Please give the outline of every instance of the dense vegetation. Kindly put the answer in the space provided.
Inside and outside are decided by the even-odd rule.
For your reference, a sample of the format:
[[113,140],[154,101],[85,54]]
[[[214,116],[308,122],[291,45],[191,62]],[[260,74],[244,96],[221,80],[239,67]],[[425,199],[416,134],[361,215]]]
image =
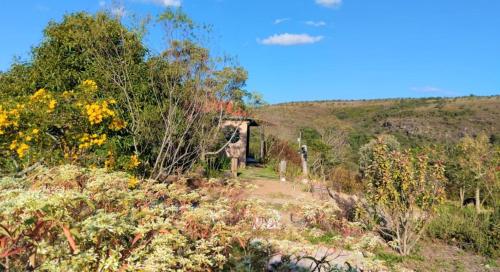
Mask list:
[[[292,181],[301,175],[300,158],[295,140],[298,134],[309,149],[310,184],[303,185],[306,192],[318,184],[326,185],[328,194],[335,199],[329,189],[360,194],[350,207],[339,207],[340,202],[328,200],[287,205],[291,222],[301,227],[281,231],[278,211],[244,198],[245,185],[230,178],[206,178],[229,166],[220,154],[226,144],[240,140],[236,128],[221,129],[222,118],[235,112],[245,114],[251,106],[263,105],[262,98],[245,91],[246,71],[212,55],[200,42],[206,31],[181,12],[168,10],[157,18],[156,23],[164,27],[167,46],[159,53],[153,53],[142,43],[149,22],[141,22],[137,28],[128,27],[107,13],[78,13],[66,15],[61,22],[52,22],[45,28],[43,41],[34,48],[28,61],[14,63],[8,71],[0,74],[0,197],[0,271],[77,271],[262,271],[268,267],[273,256],[279,254],[282,261],[273,268],[278,271],[291,271],[303,257],[325,271],[357,271],[349,264],[343,268],[331,264],[323,258],[299,255],[305,243],[351,247],[364,250],[388,247],[402,255],[411,255],[424,235],[494,258],[499,256],[499,213],[500,185],[499,98],[415,99],[345,102],[317,102],[266,106],[258,108],[257,117],[265,122],[267,155],[259,160],[275,171],[280,160],[288,160],[287,175]],[[273,238],[288,235],[293,237],[289,244]],[[382,267],[372,255],[368,267]],[[195,165],[210,172],[194,173]],[[463,207],[471,199],[477,208]]]
[[38,162],[48,165],[67,163],[124,170],[154,178],[188,170],[197,162],[201,154],[215,148],[219,123],[226,109],[222,105],[229,102],[235,109],[244,107],[243,101],[249,94],[243,89],[247,74],[242,68],[227,65],[219,61],[197,42],[199,27],[181,13],[167,11],[158,17],[158,22],[164,26],[167,37],[177,37],[168,39],[165,50],[157,54],[152,53],[142,43],[143,28],[130,29],[121,24],[119,20],[101,12],[95,15],[80,13],[68,15],[60,22],[50,22],[44,33],[44,38],[40,45],[34,47],[31,59],[13,64],[10,70],[0,75],[0,144],[1,148],[0,171],[4,173],[18,172]]
[[[500,223],[498,217],[500,193],[499,169],[500,145],[498,138],[500,131],[500,97],[464,97],[451,99],[442,98],[360,101],[334,101],[294,103],[265,106],[258,109],[257,115],[268,123],[270,135],[267,140],[272,151],[267,159],[273,164],[298,148],[295,140],[298,135],[302,137],[301,141],[308,145],[311,176],[317,180],[325,180],[329,187],[349,193],[355,193],[368,198],[368,203],[359,210],[368,228],[377,228],[402,253],[407,254],[402,246],[411,248],[413,243],[426,233],[429,237],[442,239],[446,242],[490,256],[498,257],[500,252],[496,246],[500,242],[498,234]],[[298,169],[300,161],[289,159],[289,165]],[[471,204],[476,206],[475,212],[461,206]],[[405,244],[403,235],[410,235],[409,244]],[[276,145],[280,147],[278,152],[274,151]],[[443,203],[445,198],[452,202]]]

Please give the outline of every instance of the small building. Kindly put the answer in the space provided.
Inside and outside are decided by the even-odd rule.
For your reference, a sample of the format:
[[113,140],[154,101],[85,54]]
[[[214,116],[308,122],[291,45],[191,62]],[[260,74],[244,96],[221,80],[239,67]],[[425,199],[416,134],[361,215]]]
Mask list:
[[[230,141],[225,151],[227,156],[231,158],[238,158],[238,167],[244,168],[251,160],[256,161],[249,157],[250,141],[250,131],[251,127],[258,127],[259,125],[254,119],[243,117],[229,117],[224,120],[222,125],[222,129],[225,130],[225,135],[227,140]],[[261,157],[263,157],[264,149],[263,132],[261,129],[261,151]]]

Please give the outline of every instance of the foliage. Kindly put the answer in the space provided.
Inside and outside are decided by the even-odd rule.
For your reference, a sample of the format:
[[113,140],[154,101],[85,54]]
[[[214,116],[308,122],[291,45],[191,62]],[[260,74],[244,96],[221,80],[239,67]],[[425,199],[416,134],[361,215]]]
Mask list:
[[252,216],[247,210],[250,206],[244,203],[234,203],[221,195],[228,195],[224,188],[219,197],[211,199],[202,189],[192,190],[185,179],[170,185],[150,180],[139,180],[124,173],[106,173],[103,169],[89,170],[68,165],[49,169],[37,169],[35,174],[23,179],[6,178],[0,179],[0,257],[2,267],[15,270],[36,269],[40,271],[92,271],[96,270],[117,271],[165,271],[169,270],[184,271],[203,271],[220,269],[228,262],[232,245],[249,239],[245,231],[251,226]]
[[444,198],[444,168],[440,161],[430,161],[428,155],[420,153],[415,154],[410,151],[391,151],[388,145],[384,144],[381,138],[373,148],[373,161],[367,168],[363,182],[365,183],[368,203],[373,207],[371,211],[377,223],[378,229],[384,236],[391,240],[392,245],[403,255],[408,255],[419,239],[434,212],[436,205],[442,202]]
[[328,186],[334,189],[334,190],[346,193],[355,193],[362,192],[363,188],[363,184],[360,179],[357,172],[352,170],[348,169],[341,165],[336,167],[331,170],[327,178],[327,182]]
[[438,212],[438,216],[432,220],[428,227],[427,233],[430,237],[442,239],[448,243],[459,246],[464,249],[475,251],[484,255],[496,258],[500,255],[500,209],[496,209],[492,212],[477,213],[472,207],[466,207],[462,209],[457,209],[455,205],[451,204],[440,205]]
[[230,103],[237,109],[245,108],[244,99],[250,95],[244,88],[247,73],[243,68],[225,65],[210,55],[210,51],[199,44],[193,34],[203,32],[181,11],[168,11],[158,19],[165,25],[168,39],[167,48],[158,54],[152,54],[143,44],[141,39],[144,30],[128,28],[118,20],[104,13],[95,14],[77,13],[66,15],[61,22],[52,22],[45,28],[43,41],[33,49],[32,58],[24,63],[16,63],[0,77],[0,89],[3,95],[0,99],[0,142],[3,154],[0,160],[0,168],[3,173],[17,172],[37,162],[52,165],[63,163],[78,163],[85,166],[97,166],[130,171],[157,178],[176,172],[183,172],[191,168],[203,154],[215,146],[220,122],[227,110],[220,105]]
[[[475,137],[466,136],[461,139],[452,150],[449,161],[447,175],[450,177],[451,187],[460,189],[460,200],[463,202],[465,194],[469,193],[471,189],[478,189],[482,188],[488,191],[493,187],[498,186],[498,181],[495,175],[495,167],[497,166],[493,161],[495,155],[495,151],[486,134],[481,134]],[[495,201],[490,198],[490,202]]]
[[94,80],[85,80],[73,90],[61,93],[53,92],[43,88],[30,95],[3,99],[0,103],[0,148],[2,155],[0,165],[3,172],[21,169],[40,161],[53,165],[64,163],[79,163],[85,165],[100,165],[105,166],[109,169],[121,169],[133,172],[140,166],[140,162],[127,143],[131,141],[126,129],[127,123],[116,114],[116,100],[112,98],[103,98],[98,95],[101,91]]
[[316,175],[323,178],[327,176],[327,171],[334,166],[339,164],[341,159],[334,151],[334,147],[326,143],[324,137],[327,135],[322,135],[316,130],[312,128],[302,128],[301,131],[302,142],[307,145],[308,149],[308,155],[309,167],[312,175]]
[[373,163],[374,155],[374,150],[375,146],[381,142],[388,147],[389,151],[400,151],[401,149],[400,144],[395,137],[391,135],[384,134],[379,136],[375,139],[370,140],[367,144],[363,145],[359,150],[359,170],[363,176],[368,167]]

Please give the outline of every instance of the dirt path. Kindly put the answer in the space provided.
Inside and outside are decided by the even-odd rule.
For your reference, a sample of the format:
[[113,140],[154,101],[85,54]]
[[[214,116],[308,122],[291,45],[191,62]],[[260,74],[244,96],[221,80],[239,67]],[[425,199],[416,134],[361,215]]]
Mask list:
[[[274,210],[280,214],[279,231],[275,230],[268,230],[271,235],[281,236],[276,232],[287,233],[299,233],[305,231],[305,227],[291,220],[294,209],[290,209],[291,206],[296,207],[303,207],[309,205],[318,205],[328,201],[334,201],[330,199],[321,199],[307,191],[307,186],[301,183],[287,182],[283,182],[276,179],[258,178],[244,181],[251,189],[246,189],[245,196],[248,199],[254,199],[261,202],[269,208]],[[284,243],[293,248],[302,248],[308,252],[303,254],[313,256],[318,260],[324,258],[332,265],[336,265],[345,267],[347,263],[357,267],[366,267],[368,262],[373,262],[372,258],[366,258],[360,250],[350,250],[323,243],[315,244],[311,244],[306,241],[300,241],[288,240],[287,237],[280,237]],[[310,260],[304,260],[297,263],[298,266],[308,269],[315,264]],[[280,256],[278,255],[270,262],[279,261]],[[378,269],[372,271],[387,271],[384,269]],[[384,267],[380,264],[379,267]]]

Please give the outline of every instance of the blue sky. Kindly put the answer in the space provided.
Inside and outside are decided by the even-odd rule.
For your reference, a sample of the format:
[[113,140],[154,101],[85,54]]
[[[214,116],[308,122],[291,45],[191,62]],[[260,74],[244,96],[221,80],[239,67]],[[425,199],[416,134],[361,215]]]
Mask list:
[[[166,0],[124,0],[112,5],[112,1],[87,0],[83,1],[39,0],[19,1],[5,1],[0,12],[0,70],[7,70],[14,56],[27,57],[30,47],[40,42],[43,28],[51,20],[60,20],[64,13],[82,10],[92,12],[105,8],[121,6],[126,18],[132,14],[142,15],[159,13],[167,6],[179,6],[196,21],[210,24],[214,27],[212,46],[215,53],[222,54],[226,53],[236,57],[239,63],[249,71],[248,90],[261,92],[267,101],[273,103],[291,101],[334,99],[347,99],[477,95],[491,95],[500,94],[500,0],[423,0],[415,1],[393,0]],[[163,46],[161,38],[154,31],[146,40],[152,48],[158,49]]]

